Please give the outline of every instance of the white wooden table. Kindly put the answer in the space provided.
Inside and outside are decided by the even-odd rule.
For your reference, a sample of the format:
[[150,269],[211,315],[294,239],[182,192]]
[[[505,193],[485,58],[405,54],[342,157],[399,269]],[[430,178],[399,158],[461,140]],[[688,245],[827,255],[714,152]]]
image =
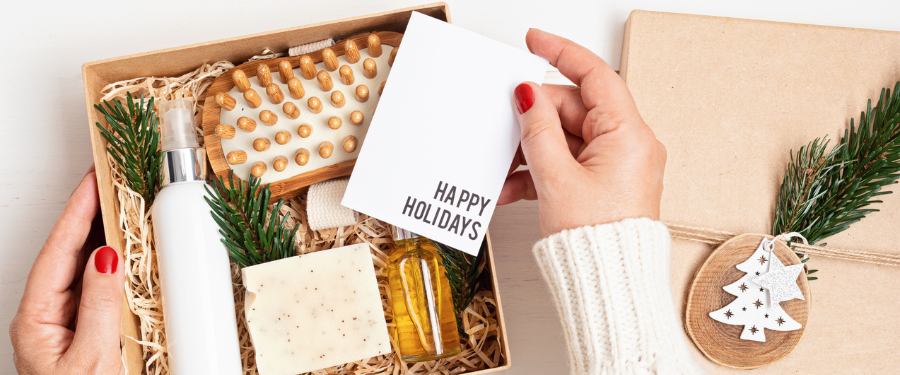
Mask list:
[[[278,0],[261,2],[221,2],[158,1],[151,3],[112,1],[73,2],[67,1],[38,5],[31,2],[10,2],[3,5],[4,21],[0,26],[2,84],[0,91],[0,239],[0,374],[14,373],[7,326],[16,311],[30,266],[70,193],[92,161],[89,144],[80,66],[86,62],[129,54],[418,5],[424,1],[398,0],[373,1],[357,0],[334,2],[319,1],[295,2]],[[590,48],[618,68],[624,23],[632,9],[641,9],[900,31],[895,15],[900,14],[900,2],[885,0],[832,1],[828,3],[815,0],[779,1],[764,0],[746,4],[708,0],[695,0],[672,3],[662,0],[624,1],[516,0],[496,1],[449,1],[454,24],[524,49],[524,34],[530,26],[561,34]],[[509,374],[545,374],[564,373],[566,364],[565,345],[555,309],[529,252],[538,237],[536,206],[532,201],[499,208],[490,226],[494,244],[502,298],[512,349],[513,366]]]

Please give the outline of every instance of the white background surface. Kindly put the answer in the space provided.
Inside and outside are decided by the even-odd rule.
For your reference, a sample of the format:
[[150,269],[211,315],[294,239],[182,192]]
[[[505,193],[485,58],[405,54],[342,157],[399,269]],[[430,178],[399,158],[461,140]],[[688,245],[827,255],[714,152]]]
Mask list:
[[[38,4],[31,2],[4,2],[0,41],[2,81],[0,88],[0,238],[0,367],[0,374],[14,373],[7,327],[17,308],[31,264],[70,193],[92,161],[80,68],[83,63],[107,58],[418,5],[425,1],[376,1],[354,0],[337,2],[325,1],[290,2],[286,1],[175,2],[61,1]],[[524,34],[530,26],[540,28],[565,36],[590,48],[618,68],[624,22],[632,9],[665,11],[900,31],[896,16],[900,11],[900,2],[868,0],[823,2],[814,0],[737,2],[703,0],[672,2],[661,0],[626,1],[450,1],[452,23],[524,49]],[[531,256],[530,247],[539,238],[535,203],[529,202],[498,208],[491,226],[503,305],[512,347],[513,368],[507,374],[545,374],[565,372],[565,346],[555,310]],[[473,63],[491,61],[489,56],[474,58]]]

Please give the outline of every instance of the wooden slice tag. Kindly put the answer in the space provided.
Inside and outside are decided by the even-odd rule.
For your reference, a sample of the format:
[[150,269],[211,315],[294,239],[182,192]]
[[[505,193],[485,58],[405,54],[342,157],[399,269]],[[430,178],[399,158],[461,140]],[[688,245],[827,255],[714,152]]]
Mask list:
[[[793,331],[777,331],[765,329],[766,342],[751,341],[739,339],[744,326],[726,324],[713,320],[708,314],[730,303],[738,297],[724,291],[723,286],[733,283],[747,274],[734,266],[743,262],[755,252],[763,238],[773,238],[757,234],[742,234],[727,241],[714,250],[696,273],[689,292],[685,314],[685,327],[692,340],[705,356],[714,362],[724,366],[741,369],[752,369],[773,363],[786,357],[799,343],[805,331],[811,307],[811,296],[805,272],[801,272],[797,282],[806,300],[789,300],[780,303],[781,308],[803,327]],[[776,241],[774,252],[785,266],[799,264],[800,260],[787,245],[780,241]]]

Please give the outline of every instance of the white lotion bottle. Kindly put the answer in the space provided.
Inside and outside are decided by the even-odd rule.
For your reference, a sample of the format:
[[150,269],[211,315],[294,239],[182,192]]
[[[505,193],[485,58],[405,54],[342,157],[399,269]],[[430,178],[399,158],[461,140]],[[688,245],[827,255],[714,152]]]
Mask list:
[[161,126],[161,148],[164,153],[161,188],[151,209],[159,269],[167,346],[169,372],[173,375],[241,375],[242,370],[228,251],[222,242],[218,226],[211,215],[211,210],[206,201],[205,159],[195,133],[191,102],[186,100],[172,100],[160,104]]

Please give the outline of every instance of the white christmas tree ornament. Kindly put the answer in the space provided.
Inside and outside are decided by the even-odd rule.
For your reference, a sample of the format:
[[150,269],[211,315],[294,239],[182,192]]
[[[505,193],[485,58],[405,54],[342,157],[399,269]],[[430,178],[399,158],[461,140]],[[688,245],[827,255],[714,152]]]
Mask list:
[[802,264],[785,267],[772,250],[773,240],[763,239],[759,246],[747,260],[735,267],[747,274],[734,283],[723,287],[725,291],[738,298],[719,310],[709,313],[710,317],[717,321],[728,324],[744,326],[740,339],[765,342],[764,328],[779,331],[790,331],[800,329],[801,325],[785,313],[778,302],[793,299],[805,299],[796,282],[797,277],[802,270]]

